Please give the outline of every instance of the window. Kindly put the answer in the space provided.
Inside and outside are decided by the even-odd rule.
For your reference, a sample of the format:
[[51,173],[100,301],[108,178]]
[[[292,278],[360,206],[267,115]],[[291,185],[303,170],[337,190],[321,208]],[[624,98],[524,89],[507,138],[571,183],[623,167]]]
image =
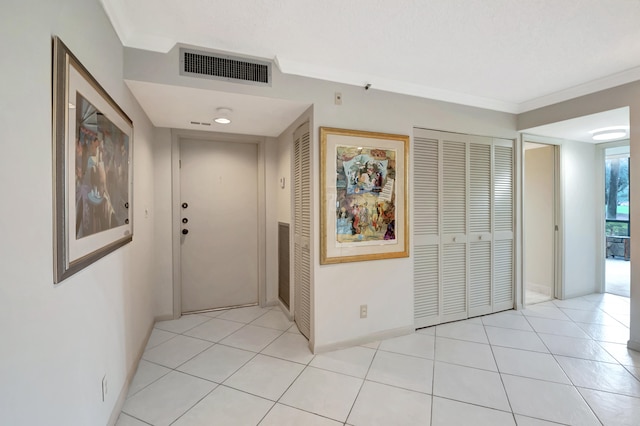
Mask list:
[[630,182],[629,177],[629,146],[612,148],[606,150],[605,169],[605,202],[606,232],[606,236],[629,236],[629,186]]

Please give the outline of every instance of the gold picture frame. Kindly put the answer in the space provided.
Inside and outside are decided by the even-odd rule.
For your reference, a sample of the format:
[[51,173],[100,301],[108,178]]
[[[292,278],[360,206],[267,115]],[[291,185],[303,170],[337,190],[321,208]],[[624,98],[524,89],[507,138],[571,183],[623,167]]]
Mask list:
[[133,122],[58,37],[53,37],[53,103],[52,108],[54,235],[54,283],[58,283],[133,240]]
[[329,264],[409,257],[408,166],[409,136],[325,127],[320,127],[321,151],[320,183],[321,189],[321,247],[320,264]]

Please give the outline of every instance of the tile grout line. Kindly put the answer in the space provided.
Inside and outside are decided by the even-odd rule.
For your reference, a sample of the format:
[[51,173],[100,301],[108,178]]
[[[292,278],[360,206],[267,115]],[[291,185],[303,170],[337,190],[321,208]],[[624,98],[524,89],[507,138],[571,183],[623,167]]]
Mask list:
[[[225,385],[224,386],[224,382],[239,371],[243,367],[247,364],[252,360],[255,359],[259,352],[255,352],[253,357],[246,361],[243,365],[239,367],[230,375],[224,380],[220,383],[207,379],[188,373],[178,370],[177,369],[201,354],[207,350],[219,344],[218,342],[214,342],[213,344],[201,351],[171,370],[173,371],[206,381],[216,384],[214,388],[197,401],[174,420],[170,423],[173,424],[176,422],[207,397],[213,392],[220,386],[221,386],[251,395],[254,395]],[[207,320],[179,334],[184,336],[184,333],[209,321]],[[245,323],[244,326],[239,328],[239,329],[225,337],[225,338],[239,331],[251,323]],[[205,339],[199,339],[207,342],[212,343]],[[276,339],[281,336],[284,332],[283,331]],[[245,350],[247,349],[240,349],[248,352],[254,352]],[[262,398],[261,396],[255,395],[254,396]],[[273,405],[271,408],[275,405],[275,401]],[[262,315],[261,316],[255,319],[259,319]],[[190,335],[185,337],[191,337]],[[235,349],[239,349],[241,348],[233,348]],[[267,314],[265,312],[263,315]],[[164,366],[166,368],[170,368],[165,366]],[[267,400],[269,399],[263,398]]]
[[[598,416],[595,411],[580,392],[577,386],[562,365],[557,359],[556,354],[552,353],[547,345],[542,338],[538,334],[536,330],[536,334],[538,337],[549,351],[549,352],[553,358],[565,375],[571,384],[572,387],[579,396],[582,401],[584,402],[598,422],[603,426],[603,423]],[[575,322],[571,321],[575,324]]]
[[375,350],[374,354],[372,357],[366,372],[363,378],[355,398],[354,399],[352,404],[343,423],[346,424],[353,410],[364,385],[367,379],[366,379],[370,371],[374,361],[378,353],[379,348],[379,344],[378,346]]
[[436,353],[437,335],[435,326],[434,325],[433,346],[433,352],[432,371],[432,377],[431,396],[430,419],[430,425],[433,425],[434,408],[435,398],[435,381]]
[[512,404],[504,382],[504,380],[499,367],[493,348],[493,346],[489,337],[486,327],[483,322],[483,329],[489,345],[494,363],[495,364],[498,376],[503,387],[503,391],[508,403],[511,414],[515,424],[517,424],[517,422]]

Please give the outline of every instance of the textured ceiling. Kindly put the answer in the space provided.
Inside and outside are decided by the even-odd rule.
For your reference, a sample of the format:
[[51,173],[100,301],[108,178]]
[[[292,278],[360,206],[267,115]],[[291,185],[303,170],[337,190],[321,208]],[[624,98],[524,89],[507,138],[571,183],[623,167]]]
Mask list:
[[124,45],[148,50],[167,51],[179,43],[276,60],[282,72],[308,76],[357,85],[372,84],[372,88],[420,96],[515,113],[522,112],[583,94],[640,79],[640,0],[326,0],[320,1],[298,0],[225,1],[219,0],[101,0]]

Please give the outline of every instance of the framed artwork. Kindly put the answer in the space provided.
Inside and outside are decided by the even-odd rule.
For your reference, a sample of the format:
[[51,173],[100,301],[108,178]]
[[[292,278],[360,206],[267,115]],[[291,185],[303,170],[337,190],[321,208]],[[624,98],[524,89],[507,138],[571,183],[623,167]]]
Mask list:
[[53,101],[52,110],[53,150],[54,252],[54,283],[58,283],[132,240],[133,233],[132,186],[132,167],[133,125],[130,119],[58,37],[53,40]]
[[320,127],[321,149],[321,264],[328,264],[394,258],[408,257],[408,165],[409,136]]

